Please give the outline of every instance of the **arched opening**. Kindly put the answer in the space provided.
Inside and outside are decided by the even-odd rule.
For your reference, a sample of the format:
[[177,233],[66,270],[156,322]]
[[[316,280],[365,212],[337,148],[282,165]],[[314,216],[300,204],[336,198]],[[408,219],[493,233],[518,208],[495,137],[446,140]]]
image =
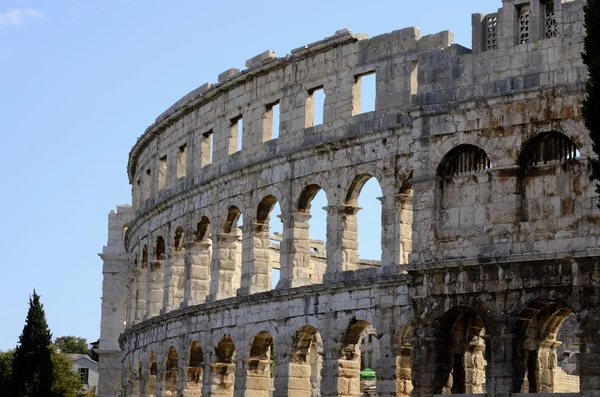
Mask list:
[[164,387],[166,396],[176,396],[178,389],[178,361],[179,357],[175,347],[171,346],[168,350],[168,353],[166,359],[165,368]]
[[483,320],[474,310],[466,307],[456,307],[446,312],[439,322],[438,330],[438,336],[436,340],[436,358],[435,394],[477,394],[484,393],[486,378],[486,367],[487,363],[485,357],[486,344],[484,339],[485,331]]
[[148,263],[148,248],[146,244],[143,245],[142,254],[142,267],[147,267]]
[[549,132],[538,135],[526,142],[519,157],[519,181],[518,185],[521,196],[520,221],[527,222],[526,231],[533,239],[537,239],[536,235],[543,235],[546,240],[548,233],[555,233],[568,227],[573,232],[577,234],[580,228],[581,214],[577,213],[579,207],[584,206],[582,202],[586,182],[585,167],[579,160],[580,154],[578,149],[574,142],[566,136],[558,132]]
[[338,394],[342,396],[357,396],[356,391],[360,390],[361,393],[376,393],[376,370],[363,366],[367,364],[371,365],[373,356],[379,357],[379,349],[377,333],[374,328],[368,321],[353,319],[347,327],[342,340],[342,346],[338,363]]
[[290,260],[293,270],[289,271],[288,277],[297,280],[299,284],[321,283],[326,269],[326,247],[327,225],[327,214],[325,210],[327,206],[327,199],[325,191],[318,185],[313,184],[305,187],[299,197],[297,211],[292,220],[292,232],[294,245],[290,251]]
[[309,324],[300,328],[296,333],[293,346],[289,372],[288,385],[288,393],[300,397],[311,397],[320,396],[321,378],[321,374],[323,358],[322,343],[320,335],[317,329]]
[[155,254],[154,257],[156,261],[163,261],[165,258],[165,252],[166,252],[164,239],[162,236],[158,236],[156,240],[155,250]]
[[474,237],[483,235],[483,230],[488,218],[488,205],[491,199],[491,179],[488,170],[492,168],[492,164],[484,150],[476,146],[466,144],[457,146],[445,155],[437,170],[438,177],[440,178],[439,195],[438,236],[442,239],[453,240],[459,237],[470,236]]
[[202,380],[204,361],[204,354],[201,346],[198,341],[193,341],[190,348],[188,366],[186,373],[185,389],[184,396],[187,397],[200,397],[201,395]]
[[271,355],[273,352],[273,338],[268,332],[262,331],[251,340],[246,383],[246,390],[249,395],[260,397],[269,397],[273,389],[272,378],[272,368],[274,365],[274,361]]
[[579,346],[580,342],[578,336],[579,326],[570,308],[560,302],[540,300],[528,306],[520,315],[515,329],[517,349],[517,362],[515,368],[515,392],[526,393],[579,393]]
[[173,246],[175,251],[181,251],[183,248],[185,235],[184,237],[184,231],[183,227],[179,226],[176,230],[175,232],[174,239],[174,244]]
[[413,389],[412,382],[412,370],[411,363],[412,343],[411,345],[412,330],[410,325],[406,325],[402,330],[400,334],[399,347],[399,353],[396,359],[396,396],[409,397]]
[[222,232],[213,237],[214,243],[211,267],[211,284],[210,291],[211,299],[216,300],[235,296],[241,284],[242,260],[242,251],[240,235],[240,231],[238,225],[242,217],[242,214],[239,208],[231,205],[228,209],[222,229]]
[[146,381],[144,390],[147,395],[154,395],[156,392],[156,388],[158,369],[157,361],[155,352],[151,351],[149,355],[148,376]]
[[210,225],[210,221],[206,216],[202,216],[196,225],[193,237],[193,243],[189,245],[189,248],[186,252],[186,266],[184,275],[185,281],[184,302],[184,306],[196,305],[205,302],[210,290],[211,264],[213,254],[212,247],[212,238]]
[[278,222],[279,218],[272,222],[273,210],[277,207],[280,216],[281,213],[277,200],[273,195],[268,195],[262,199],[258,205],[254,223],[251,228],[245,228],[246,232],[244,236],[244,247],[249,247],[249,255],[243,256],[242,283],[241,294],[249,294],[266,291],[272,289],[272,278],[274,269],[280,269],[280,265],[279,244],[273,246],[271,242],[273,238],[281,240],[281,236],[271,235],[270,230],[270,225]]
[[222,338],[215,349],[215,361],[211,366],[211,395],[215,395],[232,397],[234,392],[235,374],[236,367],[235,362],[235,346],[231,337],[227,335]]
[[[355,209],[352,213],[349,210],[345,222],[348,233],[348,237],[356,241],[358,254],[356,266],[356,269],[361,269],[381,266],[380,265],[382,254],[382,204],[380,200],[382,197],[382,192],[377,179],[368,174],[363,174],[356,177],[350,186],[347,193],[345,204]],[[351,232],[355,230],[354,234]]]

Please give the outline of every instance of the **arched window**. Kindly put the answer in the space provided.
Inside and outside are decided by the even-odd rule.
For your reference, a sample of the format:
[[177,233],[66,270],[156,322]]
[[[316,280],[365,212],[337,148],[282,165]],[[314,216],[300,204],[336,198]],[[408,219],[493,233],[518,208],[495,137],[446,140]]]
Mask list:
[[162,236],[158,236],[156,241],[155,254],[155,260],[164,260],[165,254],[165,244],[164,239]]
[[456,147],[446,154],[438,169],[438,175],[443,178],[448,178],[457,175],[476,173],[482,172],[491,168],[491,163],[485,151],[479,147],[465,144]]
[[580,157],[580,153],[577,147],[573,141],[562,133],[554,132],[549,132],[540,135],[534,138],[527,143],[520,157],[520,163],[522,167],[527,167],[551,163],[565,163]]
[[184,231],[183,227],[180,226],[176,228],[174,239],[174,245],[175,251],[179,251],[183,248],[184,240]]

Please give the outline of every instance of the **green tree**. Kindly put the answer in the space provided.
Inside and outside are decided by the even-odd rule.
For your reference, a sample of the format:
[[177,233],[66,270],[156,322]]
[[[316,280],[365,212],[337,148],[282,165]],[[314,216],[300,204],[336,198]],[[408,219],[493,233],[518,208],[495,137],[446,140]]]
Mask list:
[[12,397],[12,393],[10,389],[11,383],[12,365],[14,354],[14,350],[9,350],[5,352],[0,351],[0,397]]
[[76,354],[88,354],[89,350],[87,340],[84,338],[73,336],[62,336],[55,339],[55,345],[59,348],[61,352],[65,353]]
[[82,382],[79,374],[73,371],[72,363],[66,354],[59,352],[55,348],[52,352],[53,376],[53,382],[51,390],[52,392],[52,397],[77,397],[82,389]]
[[[584,22],[586,30],[586,35],[584,39],[584,52],[582,56],[584,64],[588,67],[589,76],[586,85],[586,97],[584,98],[582,111],[586,126],[589,131],[592,142],[592,147],[595,154],[600,156],[600,0],[588,0],[584,8]],[[596,192],[600,194],[600,162],[597,158],[591,161],[591,179],[596,181]]]
[[40,301],[40,296],[34,291],[29,300],[29,308],[25,325],[19,339],[19,343],[15,351],[12,366],[12,395],[22,397],[32,397],[51,396],[51,390],[53,382],[53,370],[51,342],[51,334],[46,321],[44,309]]

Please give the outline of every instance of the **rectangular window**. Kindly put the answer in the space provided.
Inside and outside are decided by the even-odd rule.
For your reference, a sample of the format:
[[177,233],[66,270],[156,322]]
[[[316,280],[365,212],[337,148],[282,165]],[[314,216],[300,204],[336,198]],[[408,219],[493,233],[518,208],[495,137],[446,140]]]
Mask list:
[[280,110],[279,101],[273,103],[266,106],[264,117],[263,130],[263,136],[265,140],[275,139],[279,137]]
[[323,124],[323,115],[325,99],[325,95],[323,87],[317,87],[309,91],[305,107],[305,128],[312,127],[316,125]]
[[531,13],[531,9],[529,4],[518,7],[518,14],[518,30],[519,28],[518,36],[519,44],[525,44],[530,42],[530,31]]
[[81,380],[84,385],[87,385],[89,381],[89,369],[87,368],[79,367],[78,370]]
[[547,0],[542,3],[543,15],[544,19],[543,21],[544,25],[545,39],[554,38],[558,36],[558,27],[554,5],[554,0]]
[[411,62],[410,84],[410,91],[411,95],[416,95],[418,92],[418,60],[417,62],[416,60]]
[[160,161],[158,169],[158,189],[159,191],[165,188],[166,184],[167,164],[167,156],[160,157]]
[[135,185],[134,190],[134,203],[136,207],[139,207],[141,194],[141,179],[138,179]]
[[145,175],[143,186],[143,199],[144,201],[150,198],[151,186],[151,169],[147,169]]
[[201,166],[205,166],[213,162],[213,145],[214,137],[213,130],[210,130],[202,135],[201,148]]
[[238,117],[231,119],[231,133],[230,137],[232,142],[230,143],[235,143],[235,148],[237,149],[232,152],[240,151],[242,150],[243,136],[243,120],[242,115],[238,116]]
[[376,96],[376,76],[375,72],[369,72],[355,77],[355,83],[353,89],[353,115],[374,111],[375,110]]
[[183,145],[178,148],[177,159],[177,163],[176,168],[177,178],[185,177],[186,175],[186,144]]

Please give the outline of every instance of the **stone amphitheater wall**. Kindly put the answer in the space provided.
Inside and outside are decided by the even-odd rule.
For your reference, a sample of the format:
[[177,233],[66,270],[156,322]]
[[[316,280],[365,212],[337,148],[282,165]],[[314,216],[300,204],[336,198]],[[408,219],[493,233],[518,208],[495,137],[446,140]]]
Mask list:
[[[497,13],[472,15],[472,50],[452,43],[453,33],[446,31],[424,37],[413,27],[370,38],[344,29],[323,40],[296,49],[281,59],[269,50],[246,61],[246,70],[231,69],[180,99],[141,135],[129,154],[128,174],[132,189],[132,207],[119,207],[109,220],[109,242],[102,255],[105,262],[102,331],[99,351],[104,362],[99,395],[154,396],[358,396],[362,337],[373,328],[379,341],[376,388],[379,396],[431,396],[435,394],[481,394],[504,397],[515,393],[569,391],[555,370],[558,328],[571,315],[576,316],[585,349],[581,349],[581,396],[600,394],[598,369],[600,297],[598,289],[598,197],[588,178],[587,161],[593,154],[580,109],[587,72],[582,62],[582,1],[505,1]],[[381,261],[362,261],[358,256],[357,198],[368,179],[375,178],[381,189]],[[327,240],[324,253],[313,256],[308,232],[311,199],[321,188],[327,196]],[[375,111],[361,112],[361,76],[375,73]],[[278,249],[273,247],[267,224],[275,201],[280,204],[283,227]],[[314,90],[324,91],[323,123],[314,125]],[[273,105],[280,106],[278,137],[273,138]],[[271,272],[279,257],[280,281],[272,290]]]

